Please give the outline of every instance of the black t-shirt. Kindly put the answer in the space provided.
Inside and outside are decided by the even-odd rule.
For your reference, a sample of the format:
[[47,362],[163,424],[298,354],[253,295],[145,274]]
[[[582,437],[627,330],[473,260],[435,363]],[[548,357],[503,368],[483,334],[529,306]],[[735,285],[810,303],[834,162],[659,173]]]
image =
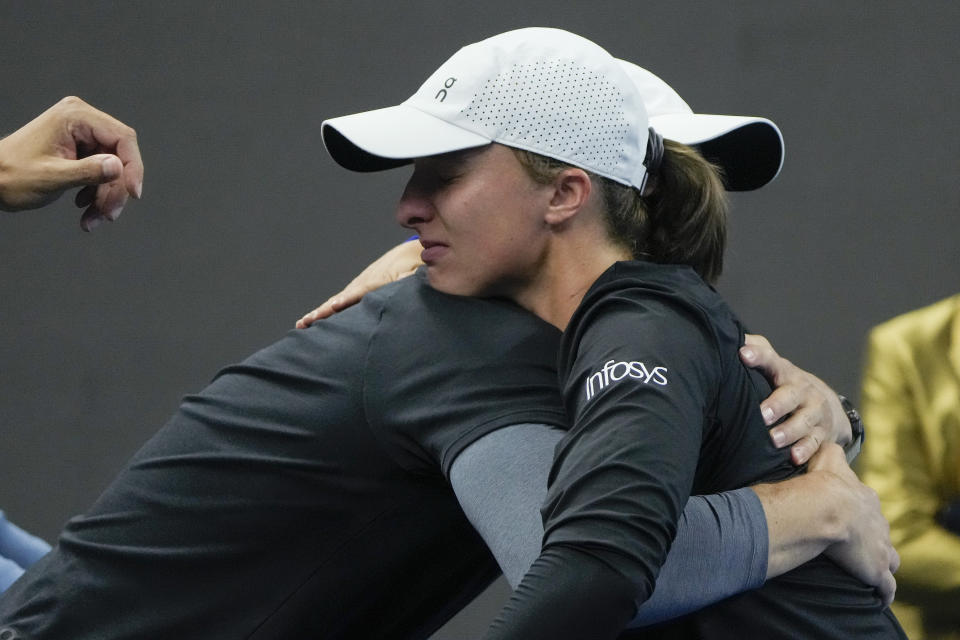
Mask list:
[[[742,364],[737,353],[744,339],[744,329],[720,296],[689,267],[638,262],[616,263],[592,285],[563,334],[558,366],[565,405],[573,426],[558,446],[544,512],[544,550],[492,631],[491,638],[615,637],[632,613],[633,604],[648,598],[675,533],[677,520],[690,493],[710,493],[783,478],[798,472],[789,461],[789,452],[772,446],[758,404],[770,391],[765,379]],[[764,638],[903,637],[871,590],[822,556],[751,593],[743,594],[658,629],[633,632],[641,637],[738,638],[749,629]]]
[[453,460],[466,447],[487,433],[508,425],[529,422],[543,423],[566,428],[567,422],[557,385],[556,358],[561,333],[557,328],[512,303],[499,300],[483,300],[440,293],[428,286],[422,269],[406,285],[385,287],[368,295],[368,312],[378,316],[375,328],[370,333],[364,384],[365,415],[372,429],[387,445],[387,449],[405,469],[421,473],[448,475]]
[[0,630],[43,639],[177,638],[425,638],[496,576],[496,568],[480,537],[470,527],[439,468],[465,446],[488,431],[522,421],[564,423],[554,364],[560,332],[512,304],[446,296],[430,289],[419,274],[367,295],[360,303],[305,330],[295,330],[240,363],[224,368],[204,391],[187,397],[169,421],[136,455],[88,512],[71,520],[54,549],[0,598]]

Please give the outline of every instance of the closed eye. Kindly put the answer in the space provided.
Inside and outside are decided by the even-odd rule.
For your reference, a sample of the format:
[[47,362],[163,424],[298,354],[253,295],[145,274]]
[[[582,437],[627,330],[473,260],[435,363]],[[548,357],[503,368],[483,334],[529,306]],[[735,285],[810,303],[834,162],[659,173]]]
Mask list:
[[450,174],[438,173],[437,178],[438,182],[442,185],[449,185],[453,183],[460,178],[463,174]]

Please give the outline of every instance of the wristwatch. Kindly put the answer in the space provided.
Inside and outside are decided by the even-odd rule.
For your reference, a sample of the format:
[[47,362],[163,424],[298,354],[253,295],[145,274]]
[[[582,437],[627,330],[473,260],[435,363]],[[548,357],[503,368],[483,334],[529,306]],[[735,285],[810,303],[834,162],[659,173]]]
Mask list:
[[852,435],[852,439],[849,445],[844,448],[848,462],[852,462],[858,455],[865,437],[865,433],[863,421],[859,412],[850,400],[842,394],[837,394],[843,409],[851,426]]

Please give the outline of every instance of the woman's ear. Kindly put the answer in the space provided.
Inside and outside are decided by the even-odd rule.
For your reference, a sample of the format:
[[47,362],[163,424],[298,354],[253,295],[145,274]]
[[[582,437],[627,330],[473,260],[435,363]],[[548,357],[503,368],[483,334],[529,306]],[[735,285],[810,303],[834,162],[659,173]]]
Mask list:
[[593,184],[589,175],[582,169],[571,167],[558,173],[553,182],[553,193],[545,217],[547,223],[553,225],[562,224],[577,214],[588,202],[593,189]]

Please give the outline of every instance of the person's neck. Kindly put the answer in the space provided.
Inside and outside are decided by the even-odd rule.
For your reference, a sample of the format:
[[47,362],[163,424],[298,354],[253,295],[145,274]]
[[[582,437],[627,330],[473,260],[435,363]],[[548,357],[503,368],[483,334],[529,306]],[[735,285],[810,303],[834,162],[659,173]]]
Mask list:
[[618,261],[632,259],[629,250],[613,245],[604,237],[582,237],[578,239],[563,239],[553,244],[535,281],[515,298],[516,302],[546,321],[563,330],[590,287],[611,265]]

